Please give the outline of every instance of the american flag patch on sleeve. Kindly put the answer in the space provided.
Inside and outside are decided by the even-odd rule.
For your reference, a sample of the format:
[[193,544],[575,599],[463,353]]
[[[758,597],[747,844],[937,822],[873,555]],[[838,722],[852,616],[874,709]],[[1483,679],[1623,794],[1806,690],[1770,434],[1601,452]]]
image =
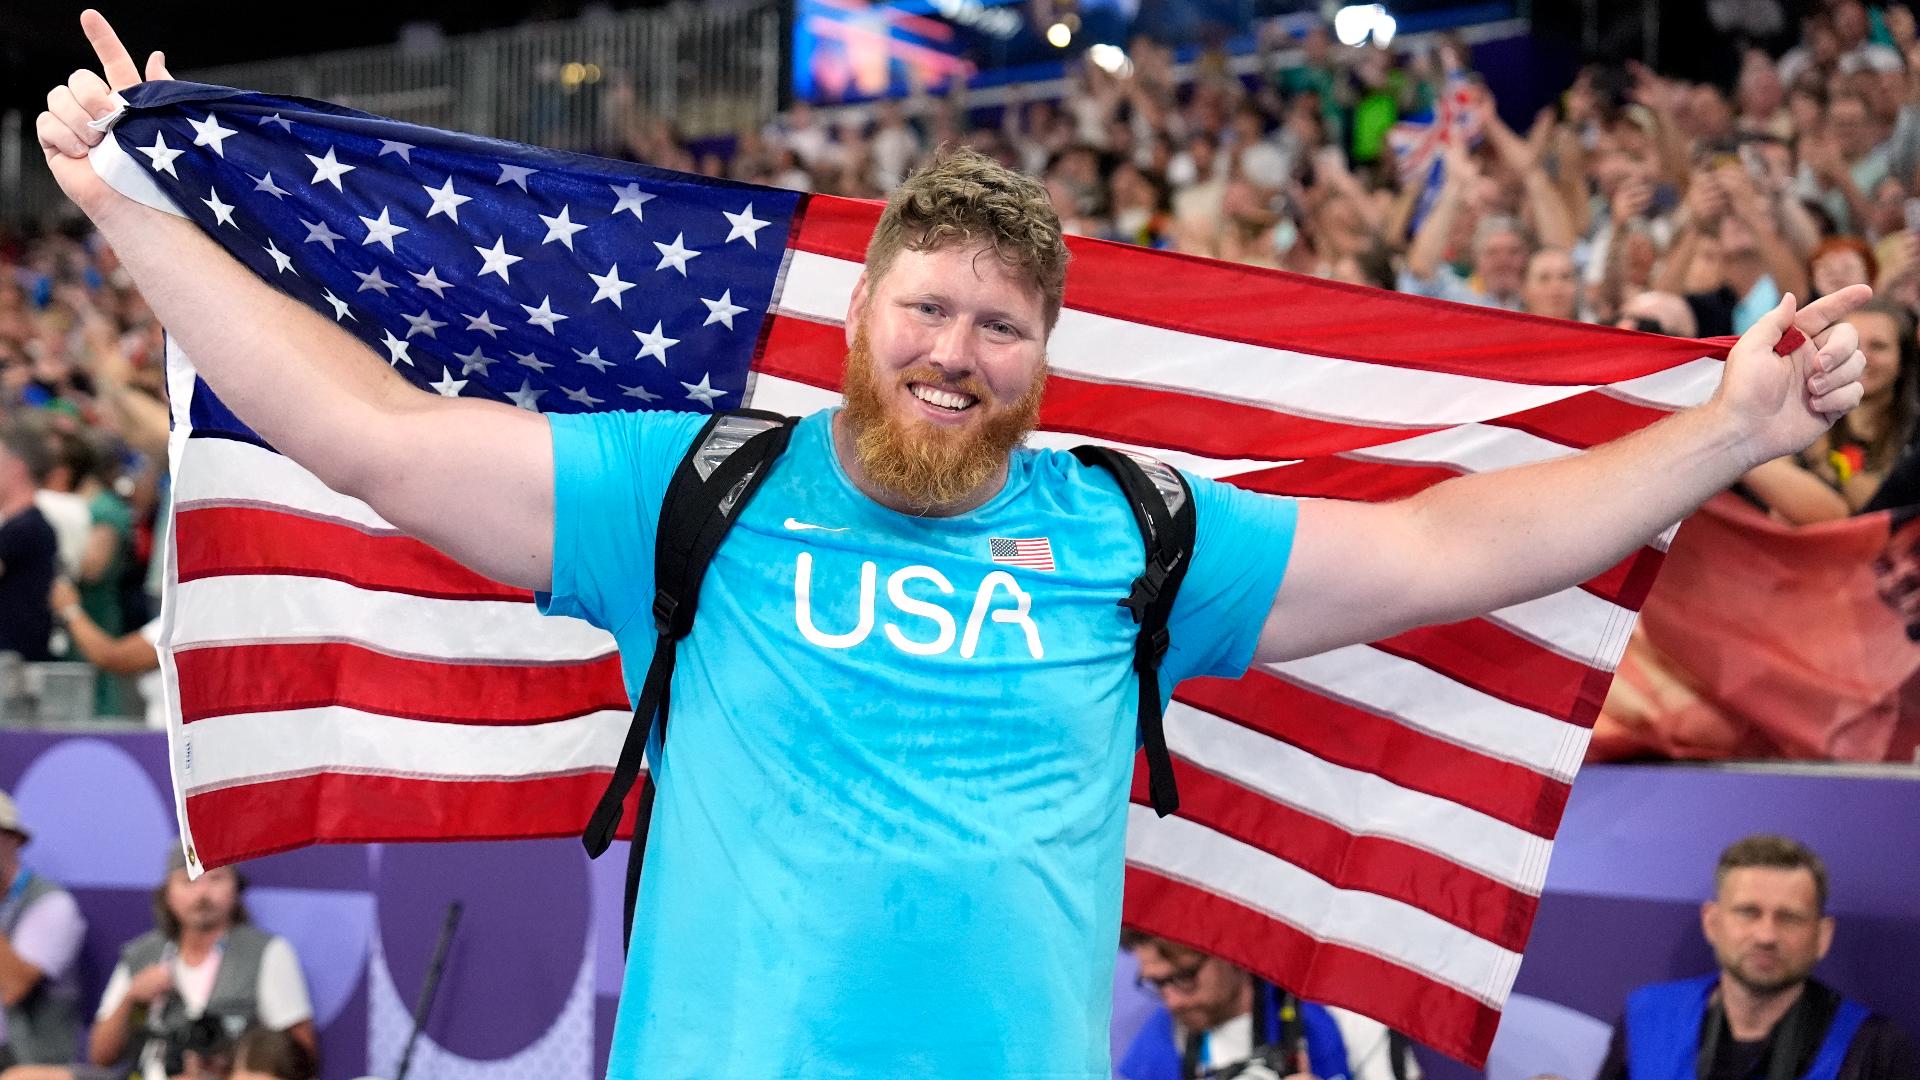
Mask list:
[[1047,537],[1015,539],[994,537],[989,539],[991,561],[1050,572],[1055,569],[1050,541]]

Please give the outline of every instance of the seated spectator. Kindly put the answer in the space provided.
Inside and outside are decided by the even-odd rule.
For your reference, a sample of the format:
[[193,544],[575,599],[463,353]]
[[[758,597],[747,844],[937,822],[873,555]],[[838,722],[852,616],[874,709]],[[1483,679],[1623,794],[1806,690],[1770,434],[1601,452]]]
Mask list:
[[[1224,960],[1161,938],[1129,932],[1122,941],[1138,962],[1140,984],[1155,991],[1163,1005],[1149,1017],[1115,1071],[1123,1080],[1187,1080],[1199,1077],[1238,1077],[1257,1065],[1276,1077],[1338,1079],[1352,1076],[1343,1029],[1330,1010],[1302,1001]],[[1367,1080],[1388,1080],[1396,1074],[1386,1064],[1396,1052],[1404,1055],[1404,1044],[1363,1018],[1355,1017],[1354,1035],[1364,1042],[1370,1060],[1378,1058],[1386,1071],[1366,1073]],[[1389,1043],[1383,1053],[1375,1043]]]
[[1869,507],[1899,460],[1911,450],[1916,420],[1916,381],[1920,379],[1912,317],[1899,307],[1877,298],[1844,320],[1856,328],[1867,363],[1862,404],[1801,453],[1762,464],[1742,478],[1744,490],[1779,519],[1794,525],[1842,519]]
[[1890,1080],[1920,1076],[1920,1052],[1892,1023],[1809,977],[1813,968],[1828,951],[1836,926],[1827,911],[1828,881],[1823,861],[1806,846],[1785,837],[1761,834],[1744,838],[1723,851],[1716,872],[1715,898],[1702,905],[1702,927],[1720,965],[1718,973],[1639,988],[1630,997],[1596,1080],[1751,1080],[1784,1076],[1814,1080]]
[[1812,293],[1816,296],[1824,296],[1853,284],[1876,285],[1879,273],[1878,261],[1872,249],[1859,239],[1851,236],[1838,236],[1825,239],[1816,246],[1809,260],[1809,277]]
[[167,875],[154,894],[156,928],[124,945],[96,1012],[85,1064],[68,1067],[20,1067],[0,1076],[0,1080],[117,1080],[133,1069],[145,1075],[162,1068],[165,1076],[212,1080],[203,1067],[227,1050],[242,1031],[256,1025],[283,1032],[310,1052],[315,1049],[315,1031],[307,988],[298,959],[288,943],[253,926],[240,899],[245,884],[231,867],[206,870],[197,880],[190,879],[179,848],[171,853]]
[[35,493],[51,467],[51,450],[42,426],[21,414],[0,417],[0,651],[13,651],[29,661],[52,660],[50,646],[52,623],[47,597],[57,566],[58,546],[53,529],[35,503]]
[[31,839],[14,802],[5,792],[0,792],[0,1006],[0,1069],[16,1064],[53,1064],[73,1061],[78,1051],[80,1016],[76,964],[87,926],[70,892],[21,864],[20,851]]
[[1565,250],[1554,248],[1541,248],[1527,259],[1521,292],[1522,308],[1526,313],[1544,317],[1569,320],[1577,318],[1579,313],[1579,295],[1577,285],[1577,272],[1572,259]]

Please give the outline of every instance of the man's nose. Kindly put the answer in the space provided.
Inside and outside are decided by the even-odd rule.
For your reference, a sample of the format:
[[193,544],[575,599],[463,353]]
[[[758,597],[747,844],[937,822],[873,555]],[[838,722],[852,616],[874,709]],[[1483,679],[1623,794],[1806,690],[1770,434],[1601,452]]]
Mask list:
[[950,375],[957,377],[972,373],[975,360],[975,340],[970,323],[957,319],[937,331],[929,353],[929,360],[941,367]]

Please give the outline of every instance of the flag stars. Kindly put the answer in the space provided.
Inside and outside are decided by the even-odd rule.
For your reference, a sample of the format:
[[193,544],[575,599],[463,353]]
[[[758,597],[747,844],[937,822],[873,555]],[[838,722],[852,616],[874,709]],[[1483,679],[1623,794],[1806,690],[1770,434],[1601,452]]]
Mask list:
[[543,373],[555,365],[542,360],[535,353],[519,353],[509,352],[516,362],[533,370],[537,373]]
[[681,384],[687,391],[687,399],[697,401],[704,406],[711,409],[715,400],[725,395],[726,391],[714,388],[710,384],[710,375],[703,375],[698,384],[682,382]]
[[589,272],[589,276],[596,286],[596,292],[591,303],[596,303],[602,300],[610,299],[616,308],[622,308],[622,294],[627,290],[634,287],[632,283],[621,280],[618,275],[618,264],[614,263],[605,275],[596,275]]
[[751,248],[757,249],[757,232],[768,225],[769,221],[756,218],[753,213],[753,205],[750,201],[742,212],[736,213],[722,211],[730,226],[726,242],[744,238]]
[[523,385],[518,391],[506,391],[506,396],[518,407],[535,412],[540,412],[537,401],[546,391],[542,389],[532,389],[529,380],[523,379]]
[[348,320],[357,321],[357,317],[352,314],[346,302],[335,296],[330,290],[323,290],[323,299],[334,308],[336,321]]
[[666,350],[680,341],[669,337],[663,333],[663,322],[658,320],[651,332],[632,331],[642,344],[642,348],[635,358],[636,360],[651,356],[655,357],[663,367],[667,364]]
[[378,218],[370,218],[360,215],[358,219],[369,230],[366,237],[362,242],[363,246],[379,243],[391,253],[395,250],[392,241],[396,237],[411,230],[395,224],[390,219],[390,209],[384,206]]
[[509,267],[523,260],[522,257],[508,253],[504,247],[504,239],[502,235],[491,248],[474,246],[474,250],[481,255],[484,262],[479,275],[496,274],[504,282],[510,285]]
[[288,193],[274,182],[270,170],[263,177],[255,178],[249,174],[249,179],[255,180],[255,186],[253,190],[266,193],[278,199],[283,199]]
[[641,401],[650,403],[660,400],[660,396],[650,392],[644,385],[629,386],[621,385],[623,395],[635,398]]
[[294,270],[290,256],[280,251],[271,237],[266,247],[267,252],[274,260],[278,273],[294,272],[299,277],[297,270]]
[[455,358],[462,363],[461,376],[467,376],[477,371],[485,379],[489,366],[500,361],[485,355],[477,346],[473,351],[467,354],[456,354]]
[[424,274],[418,273],[410,274],[421,289],[433,292],[436,298],[444,299],[445,292],[452,285],[438,277],[436,268],[431,267]]
[[382,275],[378,266],[370,272],[352,271],[361,282],[355,293],[371,290],[376,291],[383,299],[388,291],[396,286],[392,283],[386,281]]
[[489,312],[484,310],[477,315],[463,315],[468,321],[466,330],[485,333],[491,338],[497,338],[500,331],[507,329],[503,325],[495,323],[491,320]]
[[394,336],[391,330],[387,330],[381,344],[388,350],[390,357],[390,366],[397,367],[398,363],[404,362],[411,366],[415,366],[408,352],[409,346],[407,341]]
[[576,233],[585,230],[587,226],[572,222],[570,218],[570,207],[564,204],[559,215],[551,217],[544,215],[538,215],[548,230],[542,244],[560,241],[569,251],[573,250],[573,237]]
[[439,188],[422,185],[423,190],[431,196],[432,203],[425,216],[429,219],[437,214],[445,214],[452,221],[458,224],[458,208],[465,203],[472,201],[472,197],[458,194],[453,187],[453,180],[450,175],[445,183]]
[[719,321],[729,330],[734,330],[733,317],[745,312],[746,308],[732,304],[729,288],[718,300],[701,297],[701,302],[708,307],[709,314],[702,325],[710,325]]
[[279,126],[287,133],[292,133],[292,123],[282,117],[278,112],[269,116],[260,118],[257,123],[257,127],[272,124]]
[[148,157],[152,169],[156,172],[164,172],[178,180],[178,175],[172,162],[184,151],[168,147],[164,137],[164,132],[156,131],[156,141],[152,146],[135,148]]
[[188,123],[195,132],[194,145],[208,147],[218,156],[224,158],[223,142],[225,138],[235,135],[236,130],[222,126],[214,115],[210,113],[204,120],[195,120],[188,116]]
[[427,384],[443,397],[458,397],[467,384],[467,380],[454,378],[451,367],[444,368],[442,377],[438,380]]
[[304,155],[315,167],[316,171],[311,183],[317,185],[324,182],[330,183],[339,191],[344,191],[341,178],[346,173],[355,170],[355,166],[339,162],[336,157],[336,148],[330,146],[325,156]]
[[562,387],[563,393],[570,399],[589,408],[604,404],[603,400],[593,396],[583,387],[579,389],[570,389]]
[[601,357],[597,346],[586,353],[576,349],[575,351],[578,362],[593,367],[599,372],[603,373],[614,365]]
[[641,191],[637,183],[630,183],[626,185],[609,185],[617,197],[617,202],[610,216],[616,216],[623,211],[630,211],[637,221],[644,221],[643,206],[658,196]]
[[222,201],[218,195],[217,189],[210,188],[210,198],[201,200],[212,211],[216,219],[216,225],[223,224],[238,228],[233,218],[232,213],[235,207]]
[[500,173],[495,186],[512,183],[519,187],[524,192],[528,191],[527,178],[539,170],[503,163],[499,165]]
[[324,221],[318,222],[308,222],[301,218],[301,222],[308,230],[305,242],[311,243],[320,242],[330,254],[334,252],[334,241],[344,239],[342,235],[332,231]]
[[566,320],[568,316],[552,311],[550,304],[550,296],[543,298],[542,304],[537,307],[529,305],[521,305],[528,315],[527,323],[541,327],[551,334],[555,333],[555,325],[560,321]]
[[417,315],[401,315],[410,324],[405,338],[409,340],[417,334],[424,334],[430,338],[436,338],[436,330],[447,325],[445,322],[433,319],[429,310],[424,310]]
[[415,147],[411,144],[390,140],[382,140],[377,156],[383,156],[393,154],[399,157],[407,164],[411,164],[410,153]]
[[660,251],[661,259],[655,270],[664,270],[670,266],[685,277],[687,273],[685,264],[692,258],[697,256],[701,253],[684,247],[684,232],[677,234],[672,244],[665,244],[655,241],[654,246]]

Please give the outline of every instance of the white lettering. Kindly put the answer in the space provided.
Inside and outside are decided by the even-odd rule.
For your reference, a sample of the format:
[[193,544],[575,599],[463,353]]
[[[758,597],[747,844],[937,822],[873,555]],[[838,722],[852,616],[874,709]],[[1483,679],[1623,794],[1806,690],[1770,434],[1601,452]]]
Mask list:
[[995,622],[1019,624],[1024,630],[1032,659],[1042,659],[1044,655],[1037,627],[1029,615],[1031,599],[1019,586],[1011,574],[1004,571],[993,571],[981,581],[961,645],[961,657],[970,659],[975,655],[979,634],[996,587],[1003,586],[1014,598],[1017,606],[1011,610],[994,610],[993,618]]
[[875,619],[876,565],[870,561],[863,562],[861,574],[861,593],[858,623],[852,631],[839,634],[822,633],[814,624],[810,608],[811,571],[811,554],[803,551],[798,556],[795,581],[796,625],[803,636],[811,643],[825,648],[846,649],[860,644],[871,632]]
[[918,642],[909,638],[891,621],[884,628],[887,638],[901,651],[914,655],[926,656],[943,653],[951,647],[957,632],[954,617],[942,606],[908,596],[905,584],[916,579],[932,582],[942,594],[950,595],[955,591],[949,581],[937,570],[924,566],[910,566],[894,573],[888,578],[887,593],[892,604],[902,612],[927,619],[937,624],[938,632],[931,642]]

